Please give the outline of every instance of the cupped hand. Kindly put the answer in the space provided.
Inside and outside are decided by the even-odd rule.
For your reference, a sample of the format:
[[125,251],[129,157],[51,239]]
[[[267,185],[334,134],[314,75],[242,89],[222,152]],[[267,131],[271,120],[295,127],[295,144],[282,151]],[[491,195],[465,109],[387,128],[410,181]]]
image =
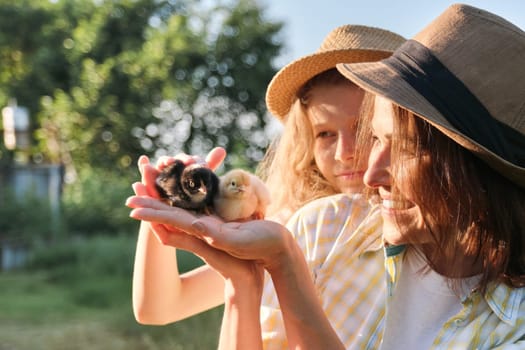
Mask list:
[[[161,202],[146,196],[134,196],[129,198],[126,204],[133,209],[129,216],[133,218],[165,225],[170,233],[176,231],[182,231],[203,241],[211,246],[237,258],[248,260],[254,260],[268,268],[282,262],[294,241],[288,230],[281,225],[272,221],[261,220],[242,222],[224,222],[216,216],[197,216],[186,210],[169,206]],[[169,239],[165,239],[165,243],[172,245]]]
[[159,239],[163,244],[171,246],[191,252],[198,256],[212,268],[225,278],[230,280],[236,285],[246,286],[246,284],[252,285],[262,292],[264,277],[264,271],[263,266],[256,261],[252,260],[239,259],[219,249],[215,248],[199,238],[178,230],[174,230],[168,225],[156,223],[152,223],[152,228]]
[[[192,222],[198,218],[195,215],[188,211],[176,207],[172,207],[164,203],[145,195],[140,196],[133,196],[128,199],[126,203],[129,207],[135,208],[131,213],[131,217],[141,220],[150,221],[151,228],[161,243],[177,248],[189,251],[200,257],[211,267],[225,278],[232,280],[235,284],[242,280],[246,283],[253,283],[261,288],[263,283],[263,267],[256,261],[252,260],[240,259],[231,255],[224,251],[212,246],[199,237],[188,233],[177,227],[178,223],[183,222]],[[145,186],[141,183],[134,183],[135,192],[142,194],[146,192]],[[214,218],[218,223],[221,222],[218,218]],[[168,219],[160,220],[161,216]]]

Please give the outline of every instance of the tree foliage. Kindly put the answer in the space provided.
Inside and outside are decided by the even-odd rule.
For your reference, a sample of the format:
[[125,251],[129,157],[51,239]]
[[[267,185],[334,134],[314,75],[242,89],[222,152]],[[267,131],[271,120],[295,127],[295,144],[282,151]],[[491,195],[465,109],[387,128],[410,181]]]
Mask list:
[[272,61],[279,53],[282,45],[279,36],[282,24],[265,19],[264,9],[253,0],[228,1],[211,6],[192,0],[18,0],[0,0],[0,56],[3,63],[0,67],[0,104],[6,105],[9,98],[15,97],[19,104],[29,108],[36,142],[32,152],[35,159],[64,164],[69,175],[79,174],[82,168],[110,169],[119,174],[137,174],[134,165],[139,154],[155,156],[182,151],[190,153],[205,154],[212,146],[223,145],[230,154],[230,161],[238,165],[250,166],[259,159],[266,146],[264,96],[267,84],[275,72]]

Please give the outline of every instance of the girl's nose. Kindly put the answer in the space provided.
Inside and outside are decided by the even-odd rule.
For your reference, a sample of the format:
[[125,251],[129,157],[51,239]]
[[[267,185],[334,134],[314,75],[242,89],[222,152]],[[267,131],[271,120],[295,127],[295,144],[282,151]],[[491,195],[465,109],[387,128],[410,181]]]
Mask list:
[[338,136],[336,151],[335,158],[339,161],[344,162],[352,159],[354,155],[355,141],[355,135],[350,135],[346,133],[340,133]]

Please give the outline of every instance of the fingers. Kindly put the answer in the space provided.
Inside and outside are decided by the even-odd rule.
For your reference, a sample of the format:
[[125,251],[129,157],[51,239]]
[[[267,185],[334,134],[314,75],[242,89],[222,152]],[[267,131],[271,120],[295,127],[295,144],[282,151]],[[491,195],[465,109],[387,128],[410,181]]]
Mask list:
[[238,253],[242,250],[245,243],[244,240],[249,235],[243,233],[243,231],[240,227],[241,223],[235,222],[225,223],[211,216],[205,216],[197,219],[192,222],[190,227],[185,231],[203,240],[207,243],[214,247],[227,252],[235,256],[239,257]]
[[182,249],[189,250],[190,247],[186,244],[186,240],[193,239],[200,240],[197,238],[189,235],[182,231],[176,229],[172,227],[167,226],[163,224],[152,222],[151,227],[158,240],[163,244],[173,246],[173,247]]
[[[176,159],[182,161],[185,165],[196,163],[205,163],[214,171],[224,160],[226,156],[226,150],[222,147],[216,147],[209,152],[205,160],[198,156],[194,156],[183,153],[180,153],[174,156],[161,156],[157,161],[155,167],[157,171],[161,170],[165,167],[173,163]],[[139,160],[139,165],[148,165],[149,161],[146,156],[142,156]]]
[[159,172],[155,167],[150,164],[147,164],[143,166],[142,177],[142,183],[146,186],[147,194],[152,197],[155,198],[159,198],[159,196],[156,187],[156,179],[159,173]]
[[232,278],[238,276],[244,277],[248,273],[252,273],[253,262],[236,258],[224,251],[215,248],[198,238],[181,232],[174,232],[162,224],[152,224],[153,231],[162,244],[189,251],[198,256],[208,264],[213,269],[226,278]]
[[190,227],[192,223],[196,218],[196,216],[189,212],[183,209],[172,207],[160,202],[151,204],[146,207],[142,205],[140,198],[144,199],[144,197],[138,197],[130,197],[126,203],[129,207],[134,208],[130,213],[130,217],[140,220],[159,223],[169,225],[177,229],[191,234],[195,230]]
[[[125,205],[133,209],[130,214],[130,217],[139,220],[164,224],[169,225],[175,228],[194,235],[198,232],[198,228],[192,226],[193,222],[197,220],[198,217],[189,211],[176,207],[172,207],[165,203],[148,196],[138,195],[127,198]],[[211,222],[222,223],[218,218],[207,216]],[[137,192],[144,192],[141,183],[135,186]]]
[[[183,153],[179,153],[175,157],[163,156],[159,158],[155,166],[151,164],[147,156],[139,156],[138,165],[141,176],[141,184],[137,183],[133,184],[132,187],[136,195],[135,197],[130,197],[126,203],[127,206],[133,208],[148,208],[162,210],[168,210],[165,204],[158,201],[149,202],[145,202],[147,196],[154,198],[160,198],[156,186],[156,180],[161,169],[178,159],[187,164],[204,162],[201,158]],[[206,158],[206,161],[211,169],[216,169],[222,162],[226,156],[226,152],[224,148],[220,147],[216,147],[210,151]],[[153,215],[152,218],[156,215],[160,215],[163,220],[169,219],[161,215],[166,213],[154,213],[150,211],[139,210],[131,212],[130,216],[136,219],[150,221],[148,218],[141,219],[141,215]],[[183,220],[180,224],[184,225],[185,228],[194,230],[191,226],[191,222],[187,222]],[[178,223],[177,219],[172,219],[168,224]],[[188,218],[182,214],[181,218]],[[186,214],[189,214],[185,211],[180,211]],[[189,215],[194,218],[190,213]]]
[[148,196],[136,195],[137,196],[132,196],[127,199],[125,205],[131,208],[149,208],[157,210],[164,210],[168,211],[173,210],[180,210],[182,209],[172,207],[167,204],[163,202]]
[[157,170],[160,170],[169,165],[170,165],[176,161],[174,160],[179,160],[183,162],[183,163],[187,165],[190,164],[195,163],[196,159],[195,157],[184,153],[180,153],[174,156],[161,156],[157,161],[156,166]]
[[137,183],[132,184],[132,187],[136,195],[144,196],[148,195],[155,198],[159,198],[157,191],[155,187],[155,180],[158,175],[158,171],[151,165],[148,157],[142,154],[139,158],[137,163],[139,171],[141,175],[141,181],[144,186],[141,186]]
[[206,261],[213,261],[220,257],[225,257],[226,253],[219,251],[205,243],[205,242],[194,236],[189,235],[183,232],[175,232],[168,229],[164,225],[158,224],[152,224],[153,231],[162,244],[171,246],[180,249],[184,249],[197,255]]
[[147,196],[148,194],[146,186],[142,183],[141,182],[137,182],[132,184],[132,188],[134,191],[135,195],[140,196]]
[[162,156],[158,158],[158,159],[155,166],[156,166],[157,170],[159,170],[159,171],[171,164],[175,161],[175,158],[170,156]]
[[224,148],[220,147],[216,147],[210,151],[206,157],[206,163],[207,161],[209,167],[213,170],[217,169],[219,166],[224,160],[226,156],[226,152]]
[[147,156],[143,155],[139,157],[138,161],[138,165],[139,171],[141,174],[142,176],[143,172],[143,169],[145,165],[149,164],[149,160]]

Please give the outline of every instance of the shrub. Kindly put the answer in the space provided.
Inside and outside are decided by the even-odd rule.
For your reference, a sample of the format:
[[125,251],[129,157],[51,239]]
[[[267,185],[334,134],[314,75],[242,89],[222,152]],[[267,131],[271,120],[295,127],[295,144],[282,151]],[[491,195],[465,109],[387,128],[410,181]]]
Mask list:
[[58,220],[58,217],[54,218],[49,203],[47,199],[38,198],[36,195],[32,195],[28,192],[22,199],[17,198],[12,192],[8,191],[2,194],[2,203],[0,206],[0,238],[5,240],[28,241],[32,241],[36,239],[51,239],[56,231],[60,228]]
[[131,295],[131,283],[135,242],[135,237],[118,236],[95,236],[88,238],[82,237],[49,244],[40,245],[36,247],[26,269],[33,271],[45,270],[48,283],[63,285],[68,291],[73,302],[80,306],[87,307],[104,308],[116,303],[124,302],[128,303]]
[[129,208],[125,207],[125,199],[132,194],[129,179],[123,179],[110,172],[90,169],[83,171],[78,181],[65,187],[62,201],[64,224],[70,234],[90,235],[103,233],[113,235],[125,232],[138,232],[138,222],[129,218]]
[[[136,244],[136,235],[101,236],[101,235],[89,237],[79,237],[49,244],[40,244],[36,246],[26,268],[31,271],[40,271],[45,270],[48,282],[62,285],[67,288],[74,303],[86,307],[103,308],[115,303],[128,302],[131,295],[131,286],[134,255]],[[202,261],[191,253],[180,250],[178,254],[179,268],[181,272],[189,270],[201,265]]]

